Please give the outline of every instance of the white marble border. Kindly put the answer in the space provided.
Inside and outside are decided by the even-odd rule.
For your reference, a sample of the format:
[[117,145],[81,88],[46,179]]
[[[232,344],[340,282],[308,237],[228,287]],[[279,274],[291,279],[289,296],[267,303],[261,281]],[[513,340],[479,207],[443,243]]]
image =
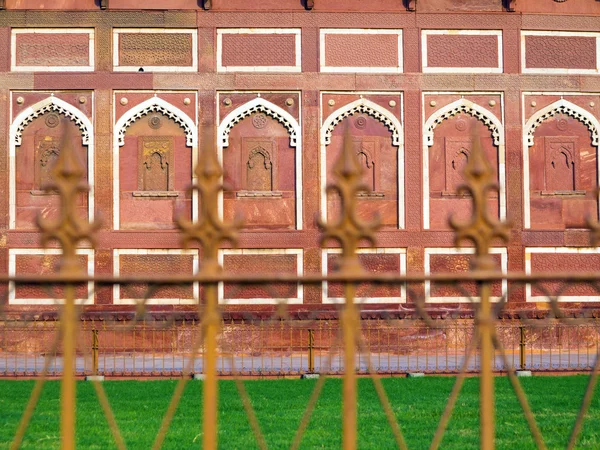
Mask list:
[[[320,71],[332,73],[403,73],[403,35],[401,29],[340,29],[322,28],[320,31]],[[330,66],[326,65],[326,34],[348,35],[352,34],[373,35],[397,35],[397,43],[398,65],[391,67],[370,66],[366,67],[342,66]]]
[[[33,255],[37,256],[54,255],[62,255],[62,250],[57,248],[45,249],[33,249],[11,248],[9,251],[9,256],[8,273],[9,277],[16,277],[16,259],[17,255]],[[64,299],[46,298],[16,298],[16,287],[14,282],[9,282],[8,293],[8,304],[21,305],[57,305],[64,304]],[[94,249],[76,249],[77,255],[83,255],[87,256],[87,277],[94,277],[95,266]],[[88,294],[87,298],[75,300],[76,304],[85,305],[90,305],[94,304],[94,282],[90,280],[87,284]]]
[[[404,118],[404,99],[403,92],[355,92],[345,91],[341,92],[329,91],[320,91],[320,119],[322,124],[320,132],[320,175],[319,179],[320,185],[320,203],[321,219],[327,221],[327,195],[326,191],[327,181],[327,164],[326,151],[329,144],[327,136],[328,131],[334,127],[345,118],[345,114],[359,107],[367,108],[369,115],[383,122],[392,132],[392,145],[398,147],[398,163],[397,170],[398,178],[397,182],[398,224],[398,229],[404,229],[405,225],[405,163],[404,140],[404,129],[402,125]],[[344,95],[360,95],[360,98],[338,108],[323,119],[323,94]],[[373,102],[362,97],[364,95],[392,95],[399,96],[402,122],[389,110]],[[398,135],[396,143],[393,135]]]
[[[427,92],[422,92],[423,130],[422,182],[423,194],[423,228],[426,230],[430,229],[429,186],[429,147],[433,144],[434,130],[442,116],[449,115],[458,108],[466,113],[476,117],[480,120],[482,115],[485,119],[487,128],[494,127],[497,131],[498,136],[494,137],[494,132],[490,130],[494,140],[494,144],[498,149],[499,212],[500,220],[506,220],[506,165],[505,132],[503,122],[490,111],[483,107],[464,98],[465,95],[472,96],[499,95],[501,100],[500,105],[502,116],[504,116],[504,96],[502,92]],[[429,117],[425,119],[427,108],[425,104],[425,97],[433,95],[460,95],[461,98],[432,112]]]
[[[525,247],[525,272],[528,276],[532,274],[532,267],[531,260],[532,254],[600,254],[600,248],[564,247]],[[600,294],[597,296],[561,296],[557,299],[561,302],[600,302]],[[547,296],[532,296],[532,289],[531,284],[527,283],[525,288],[526,292],[526,302],[542,302],[546,303],[550,301]]]
[[[399,261],[400,265],[399,274],[402,275],[407,273],[407,263],[406,248],[358,248],[356,254],[395,254],[399,255]],[[358,297],[354,299],[357,304],[406,303],[406,288],[405,284],[401,284],[400,289],[400,297]],[[323,248],[321,252],[322,276],[328,276],[328,255],[333,254],[342,254],[341,248]],[[328,281],[322,281],[322,304],[341,304],[345,303],[345,298],[341,297],[328,297]]]
[[[257,97],[236,108],[227,114],[218,126],[217,135],[217,154],[219,162],[223,166],[223,150],[229,146],[229,132],[237,123],[259,109],[282,123],[290,135],[290,146],[295,148],[295,176],[296,230],[303,230],[303,203],[302,140],[301,117],[302,97],[301,92],[295,91],[281,92],[283,93],[298,94],[299,108],[299,117],[298,121],[289,113],[280,107],[262,97],[261,93],[270,93],[261,91],[245,92],[238,92],[218,91],[217,96],[217,118],[220,117],[221,96],[240,94],[256,94]],[[219,216],[223,219],[223,192],[219,191]],[[290,128],[293,132],[289,133]]]
[[[16,229],[16,150],[21,144],[18,136],[23,123],[46,107],[55,107],[60,115],[65,115],[61,110],[66,111],[74,117],[68,117],[69,120],[78,119],[82,136],[83,146],[87,148],[87,182],[89,186],[88,197],[88,221],[93,223],[95,215],[95,150],[94,141],[95,133],[92,121],[83,112],[72,105],[56,97],[51,93],[48,97],[24,109],[14,120],[11,124],[9,132],[9,229]],[[84,91],[91,94],[93,117],[95,112],[95,101],[94,92]],[[15,92],[10,93],[10,113],[12,118],[13,96]],[[33,94],[37,91],[26,91]],[[25,91],[17,91],[18,94]]]
[[[154,106],[158,106],[170,112],[186,124],[190,131],[189,135],[186,135],[186,143],[192,150],[192,176],[191,183],[196,184],[195,168],[198,163],[198,127],[197,123],[198,111],[197,91],[113,91],[113,120],[116,120],[113,127],[113,230],[120,230],[120,149],[122,145],[120,141],[120,132],[126,133],[128,127],[133,119],[137,120]],[[189,94],[195,103],[195,119],[191,118],[183,111],[158,96],[160,94],[171,94]],[[129,93],[134,95],[151,93],[155,95],[130,108],[117,119],[116,110],[117,96],[125,96]],[[192,199],[192,220],[196,221],[198,217],[198,192],[193,190]]]
[[[95,45],[94,28],[13,28],[11,31],[11,71],[16,72],[90,72],[95,70]],[[85,34],[87,33],[89,37],[89,43],[88,47],[89,55],[89,66],[18,66],[16,60],[17,53],[16,44],[16,40],[17,34]]]
[[[423,73],[503,73],[503,57],[502,30],[452,30],[421,30],[422,68]],[[497,41],[498,61],[496,67],[428,67],[427,37],[431,35],[490,35],[497,36]]]
[[[597,155],[600,150],[600,142],[598,142],[598,132],[600,132],[600,123],[596,117],[589,111],[563,98],[573,95],[569,93],[541,93],[523,92],[521,96],[522,101],[523,133],[523,210],[524,229],[531,229],[531,214],[530,203],[531,199],[530,186],[530,167],[529,156],[530,148],[534,145],[535,129],[545,121],[549,119],[556,113],[565,113],[576,118],[584,123],[592,135],[592,144],[597,148]],[[536,111],[526,121],[525,116],[525,97],[534,95],[545,95],[560,96],[560,99]],[[600,158],[598,158],[597,165],[597,179],[600,175]],[[544,118],[550,114],[550,117]]]
[[[303,249],[220,249],[218,256],[219,265],[223,267],[225,255],[296,255],[297,272],[296,274],[299,278],[303,275],[304,269]],[[297,286],[297,297],[285,298],[240,298],[224,299],[224,282],[218,283],[218,300],[220,304],[231,305],[279,304],[281,303],[288,304],[302,304],[304,300],[304,293],[303,286],[300,282]]]
[[[521,30],[520,40],[521,44],[521,72],[525,74],[531,73],[532,74],[596,74],[600,73],[600,33],[594,32],[551,31],[546,31],[534,30],[536,31]],[[533,36],[531,35],[542,36],[578,37],[596,37],[596,69],[580,69],[558,68],[527,68],[526,61],[526,36]]]
[[[432,274],[430,264],[431,255],[470,255],[474,254],[474,248],[424,248],[424,268],[426,277]],[[425,303],[472,303],[473,300],[478,301],[478,297],[431,297],[431,282],[427,280],[425,283]],[[501,259],[501,271],[503,275],[507,274],[508,268],[508,261],[507,248],[501,247],[490,248],[489,254],[499,254]],[[505,296],[508,290],[508,280],[502,279],[502,295]],[[497,302],[502,299],[499,297],[491,297],[492,301]]]
[[119,38],[120,34],[125,34],[129,33],[134,34],[189,34],[192,36],[192,66],[141,66],[144,72],[198,72],[198,30],[195,28],[184,29],[178,28],[113,28],[113,71],[118,72],[136,72],[141,68],[138,66],[119,66]]
[[[217,72],[292,72],[297,73],[301,72],[301,28],[219,28],[217,31],[216,52]],[[222,42],[224,34],[252,34],[257,35],[282,34],[293,35],[295,38],[295,65],[291,66],[224,66],[222,63]]]
[[[188,275],[192,276],[197,274],[199,265],[199,259],[198,250],[194,249],[113,249],[113,273],[115,278],[120,277],[120,255],[191,255],[193,258],[193,273]],[[147,299],[145,305],[178,305],[197,304],[199,301],[199,282],[192,283],[193,289],[193,299],[167,298],[155,298]],[[143,299],[120,298],[120,284],[113,284],[113,304],[128,305],[137,305],[141,303]]]

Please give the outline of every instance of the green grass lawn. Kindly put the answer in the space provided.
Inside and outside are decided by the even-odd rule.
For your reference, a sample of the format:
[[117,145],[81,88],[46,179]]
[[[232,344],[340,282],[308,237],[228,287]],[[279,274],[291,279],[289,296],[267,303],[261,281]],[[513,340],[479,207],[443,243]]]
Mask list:
[[[150,449],[177,381],[160,381],[106,381],[104,386],[127,446],[132,449]],[[410,449],[428,448],[454,380],[442,377],[384,379],[383,384]],[[244,382],[269,448],[288,448],[316,381],[312,380],[256,380]],[[535,377],[521,380],[549,449],[565,447],[588,380],[587,376]],[[341,379],[330,379],[326,382],[302,442],[302,448],[341,448]],[[535,448],[524,418],[507,378],[498,378],[496,382],[497,434],[497,448],[514,449]],[[233,381],[221,381],[220,386],[219,441],[221,448],[244,449],[257,447],[235,385]],[[478,378],[466,380],[442,444],[442,448],[470,449],[478,447]],[[107,449],[115,447],[92,385],[81,381],[78,385],[77,424],[78,447],[84,449]],[[359,379],[359,448],[395,448],[395,442],[370,379]],[[32,419],[22,449],[59,449],[59,382],[48,382]],[[198,448],[201,442],[200,426],[201,382],[189,382],[162,448],[175,449]],[[0,381],[0,448],[8,448],[33,385],[33,381]],[[597,389],[576,448],[600,449],[600,394]]]

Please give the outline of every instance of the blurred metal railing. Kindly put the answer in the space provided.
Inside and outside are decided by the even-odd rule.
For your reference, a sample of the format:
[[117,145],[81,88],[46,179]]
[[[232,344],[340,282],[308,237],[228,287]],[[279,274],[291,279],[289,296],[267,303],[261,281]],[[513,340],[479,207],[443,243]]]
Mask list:
[[[223,321],[218,339],[217,371],[220,375],[264,377],[296,376],[313,373],[334,375],[343,373],[343,347],[336,337],[340,331],[339,320],[317,320],[272,321],[246,319]],[[182,376],[185,372],[185,363],[193,353],[193,345],[199,332],[197,320],[170,320],[164,317],[156,320],[147,320],[136,323],[83,320],[79,326],[75,362],[77,376],[100,375],[108,377],[165,377]],[[460,371],[474,328],[472,319],[438,320],[435,328],[422,321],[380,318],[360,320],[365,347],[356,354],[355,368],[357,373],[369,374],[369,363],[372,370],[380,374],[401,374],[415,372],[438,374],[454,374]],[[498,321],[497,332],[510,363],[510,368],[498,354],[494,361],[494,371],[503,372],[513,367],[525,370],[555,372],[584,372],[592,369],[600,347],[600,319],[591,318],[584,323],[568,324],[561,323],[525,325],[516,320]],[[58,328],[58,321],[35,320],[26,322],[13,322],[10,327],[4,327],[0,342],[0,377],[28,376],[33,377],[41,374],[51,338]],[[63,360],[58,346],[53,350],[48,376],[62,376]],[[203,351],[197,352],[193,367],[193,373],[203,373]],[[467,372],[479,372],[481,362],[475,356],[467,366]]]

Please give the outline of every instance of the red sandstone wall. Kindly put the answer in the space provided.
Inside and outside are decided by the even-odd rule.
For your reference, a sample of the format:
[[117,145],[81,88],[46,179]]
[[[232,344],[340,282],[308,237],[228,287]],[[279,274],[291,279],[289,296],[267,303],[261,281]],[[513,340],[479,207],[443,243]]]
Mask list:
[[[495,255],[499,265],[504,257],[509,271],[527,270],[527,248],[574,248],[588,245],[588,233],[582,229],[582,216],[599,214],[590,192],[597,184],[597,160],[588,125],[570,115],[553,115],[536,127],[528,152],[528,183],[524,175],[524,125],[535,114],[562,97],[598,119],[600,83],[595,56],[596,35],[523,35],[520,31],[596,32],[593,17],[600,5],[588,1],[580,16],[563,15],[563,5],[552,2],[518,2],[521,14],[502,12],[501,2],[447,2],[421,1],[417,12],[407,12],[400,1],[346,2],[342,11],[337,1],[316,0],[314,10],[306,12],[301,1],[253,3],[257,11],[248,11],[247,2],[213,0],[213,12],[202,11],[195,1],[180,0],[168,6],[182,11],[147,12],[118,10],[139,7],[133,0],[110,0],[110,11],[98,11],[94,3],[7,0],[8,11],[0,12],[0,129],[5,137],[0,143],[0,210],[9,212],[10,124],[28,107],[53,94],[76,108],[93,123],[94,157],[94,204],[103,222],[94,261],[95,274],[114,274],[114,249],[180,249],[173,222],[177,216],[192,217],[194,200],[184,189],[193,179],[194,158],[184,128],[161,112],[158,132],[148,121],[153,112],[127,127],[124,145],[114,152],[114,126],[124,113],[155,95],[178,108],[195,122],[199,146],[218,140],[218,125],[235,109],[261,95],[300,124],[301,149],[292,145],[288,128],[270,114],[257,120],[260,110],[240,119],[230,130],[228,147],[223,148],[226,184],[223,211],[226,220],[243,211],[249,226],[241,233],[240,246],[247,249],[302,249],[301,271],[318,274],[324,269],[315,218],[324,211],[333,219],[338,209],[335,198],[322,198],[322,184],[328,182],[346,129],[375,168],[363,180],[382,196],[359,199],[358,216],[367,221],[378,212],[383,222],[377,247],[402,250],[408,272],[465,271],[469,255],[427,253],[431,249],[451,249],[454,236],[445,223],[448,213],[468,214],[468,200],[452,194],[461,177],[451,164],[474,127],[498,177],[504,163],[505,209],[514,229],[505,255]],[[40,139],[50,136],[45,114],[23,128],[23,141],[16,149],[16,223],[12,228],[8,214],[1,215],[0,270],[9,271],[9,249],[39,249],[39,233],[32,229],[33,211],[54,215],[52,200],[33,196]],[[174,170],[173,198],[139,198],[131,193],[140,190],[140,137],[168,137]],[[337,122],[325,147],[318,130],[332,112],[362,98],[376,104],[402,126],[403,165],[399,165],[399,147],[389,124],[360,109]],[[463,98],[494,114],[502,126],[503,155],[490,127],[466,111],[457,111],[434,128],[432,145],[425,147],[424,123],[445,106]],[[280,269],[282,273],[298,273],[298,258],[281,253],[223,257],[226,270]],[[184,254],[169,261],[122,256],[121,273],[190,272],[194,259]],[[247,298],[248,303],[226,306],[226,311],[273,309],[273,304],[253,304],[252,298],[300,298],[299,291],[275,285],[238,294],[235,286],[224,286],[224,298]],[[113,28],[197,29],[197,49],[185,37],[139,36],[121,41],[120,56],[114,61],[112,43]],[[93,70],[84,73],[76,68],[91,63],[85,34],[21,35],[11,50],[11,28],[56,27],[70,29],[76,26],[94,30]],[[436,67],[438,73],[423,73],[422,30],[446,29],[450,23],[455,28],[501,31],[500,37],[465,38],[450,34],[428,39],[428,67]],[[531,257],[531,270],[597,266],[597,255],[584,252],[568,260],[538,253]],[[260,187],[269,174],[272,187],[248,190],[248,159],[257,145],[272,153],[270,171],[249,184]],[[570,144],[574,190],[563,185],[564,177],[551,178],[553,144]],[[247,32],[228,36],[219,50],[217,28],[292,28],[300,33],[257,37]],[[360,256],[368,270],[397,272],[401,267],[400,253]],[[401,42],[396,35],[329,35],[324,38],[326,53],[321,59],[321,28],[401,30]],[[85,307],[88,312],[102,310],[133,311],[135,306],[115,304],[114,291],[104,287],[96,290],[95,305]],[[328,309],[320,286],[304,286],[301,305],[290,309]],[[593,291],[586,287],[576,290],[570,287],[568,308],[597,307]],[[510,308],[546,309],[546,304],[527,301],[525,288],[513,286],[508,295]],[[360,295],[391,299],[403,295],[399,287],[360,286]],[[185,286],[152,294],[154,298],[193,299],[193,287]],[[472,293],[472,285],[461,290],[432,286],[431,296],[453,298]],[[9,312],[54,311],[54,305],[7,305]],[[180,66],[180,70],[119,71],[118,66]],[[74,142],[84,163],[89,151],[72,123]],[[426,292],[424,286],[411,286],[404,298],[409,305]],[[195,305],[153,305],[154,310],[195,311]],[[252,190],[281,193],[268,199],[237,195]],[[83,12],[36,11],[24,15],[16,9],[87,9]],[[373,309],[399,309],[399,304],[382,302],[364,306]],[[121,299],[141,294],[142,286],[122,289]],[[32,261],[16,264],[16,274],[30,273]],[[359,67],[366,70],[325,72],[322,67]],[[463,305],[440,302],[438,310],[467,308]],[[325,266],[330,274],[335,268],[335,255],[328,255]],[[499,197],[489,199],[490,209],[499,215]],[[327,297],[338,297],[339,286],[331,283]],[[161,1],[144,2],[144,8],[163,8]],[[534,297],[556,285],[532,288]],[[469,68],[495,68],[496,72],[469,72]],[[113,181],[116,166],[120,179],[117,193]],[[428,198],[429,226],[423,221]],[[473,46],[486,54],[474,59]],[[279,66],[272,72],[260,71],[263,66]],[[115,230],[115,211],[119,211],[119,230]],[[302,209],[295,203],[300,186]],[[81,209],[85,215],[87,199],[81,198]],[[395,73],[379,70],[399,65]],[[503,293],[500,285],[494,287],[495,296]],[[173,54],[164,53],[174,41]],[[234,66],[248,71],[219,69]],[[299,155],[301,187],[297,181]],[[529,189],[529,207],[524,199]]]

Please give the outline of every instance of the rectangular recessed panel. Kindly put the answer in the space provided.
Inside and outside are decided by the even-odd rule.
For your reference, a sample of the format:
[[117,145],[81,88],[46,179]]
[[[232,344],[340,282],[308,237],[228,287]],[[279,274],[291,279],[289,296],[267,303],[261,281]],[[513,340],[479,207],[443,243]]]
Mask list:
[[[159,274],[163,276],[175,275],[182,276],[192,276],[194,272],[194,255],[169,254],[122,254],[119,258],[120,276],[134,275],[151,278],[155,274]],[[151,299],[173,299],[194,300],[194,292],[192,284],[173,285],[157,287],[150,290],[148,284],[138,283],[136,284],[123,284],[120,289],[120,299],[133,299],[138,300],[146,298]]]
[[322,50],[321,71],[366,71],[379,72],[394,71],[398,72],[402,71],[401,31],[394,32],[373,30],[369,32],[358,30],[322,30],[321,45],[323,46]]
[[219,29],[217,33],[217,71],[270,71],[301,72],[300,62],[301,58],[300,43],[300,29]]
[[600,61],[598,61],[598,41],[600,37],[600,33],[584,32],[538,31],[521,31],[521,64],[523,73],[598,73]]
[[12,71],[89,71],[94,69],[94,42],[92,29],[12,29]]

